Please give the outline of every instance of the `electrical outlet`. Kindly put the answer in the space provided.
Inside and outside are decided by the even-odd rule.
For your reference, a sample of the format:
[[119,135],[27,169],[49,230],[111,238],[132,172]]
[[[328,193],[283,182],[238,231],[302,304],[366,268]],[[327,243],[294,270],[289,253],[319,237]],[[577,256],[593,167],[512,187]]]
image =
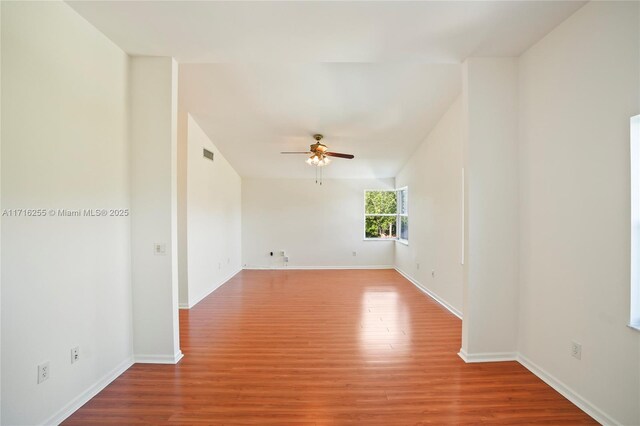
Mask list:
[[355,251],[353,251],[352,254],[352,256],[357,256],[357,252]]
[[50,373],[49,363],[48,361],[39,365],[38,366],[38,376],[37,383],[39,384],[47,380],[48,380]]
[[571,356],[579,360],[581,359],[581,353],[582,349],[581,344],[574,342],[572,342],[571,347]]
[[420,267],[420,263],[416,263],[416,269],[418,269],[419,271]]
[[435,279],[435,270],[432,270],[431,274],[433,279],[434,277]]
[[285,252],[284,250],[280,250],[280,256],[284,256],[282,257],[286,256]]
[[289,261],[289,257],[287,255],[286,257],[285,255],[284,260],[285,263]]
[[72,364],[80,360],[79,346],[77,346],[71,349],[71,362]]

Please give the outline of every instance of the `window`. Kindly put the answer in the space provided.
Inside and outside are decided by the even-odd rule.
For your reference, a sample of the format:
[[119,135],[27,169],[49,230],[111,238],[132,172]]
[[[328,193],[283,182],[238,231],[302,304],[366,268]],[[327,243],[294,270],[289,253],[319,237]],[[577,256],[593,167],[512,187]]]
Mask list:
[[630,147],[631,159],[631,263],[631,287],[630,292],[631,296],[630,311],[630,326],[640,330],[640,115],[631,118],[630,129],[631,143]]
[[397,197],[395,191],[365,191],[365,239],[397,239]]
[[404,242],[408,242],[409,223],[408,222],[408,210],[407,187],[397,190],[398,208],[398,220],[399,226],[398,239]]
[[408,209],[407,188],[403,188],[398,190],[365,190],[364,233],[365,239],[386,240],[396,240],[408,242]]

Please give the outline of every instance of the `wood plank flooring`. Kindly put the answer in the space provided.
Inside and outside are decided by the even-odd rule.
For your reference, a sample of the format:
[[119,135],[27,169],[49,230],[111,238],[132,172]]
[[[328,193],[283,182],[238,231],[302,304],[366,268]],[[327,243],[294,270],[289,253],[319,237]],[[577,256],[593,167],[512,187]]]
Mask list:
[[466,364],[456,355],[460,347],[461,321],[423,294],[394,270],[345,270],[293,271],[243,271],[192,309],[180,311],[181,347],[186,357],[177,365],[134,365],[66,421],[67,425],[117,424],[258,424],[294,425],[523,424],[596,424],[592,419],[516,362]]

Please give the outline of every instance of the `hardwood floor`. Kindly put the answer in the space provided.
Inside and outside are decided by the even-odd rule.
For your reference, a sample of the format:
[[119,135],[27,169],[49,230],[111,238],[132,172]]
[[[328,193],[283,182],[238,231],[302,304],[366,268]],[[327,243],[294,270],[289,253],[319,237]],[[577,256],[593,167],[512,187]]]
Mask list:
[[461,321],[423,294],[393,270],[349,270],[293,271],[243,271],[189,311],[180,311],[181,346],[185,356],[176,366],[136,364],[68,419],[66,425],[114,424],[286,424],[305,425],[356,424],[368,425],[445,424],[596,424],[592,419],[516,362],[465,364],[457,355],[460,345]]

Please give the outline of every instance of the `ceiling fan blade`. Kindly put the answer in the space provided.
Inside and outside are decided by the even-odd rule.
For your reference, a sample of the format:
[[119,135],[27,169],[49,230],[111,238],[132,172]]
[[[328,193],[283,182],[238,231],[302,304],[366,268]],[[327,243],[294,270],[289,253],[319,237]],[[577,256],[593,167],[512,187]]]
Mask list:
[[353,159],[355,155],[347,154],[332,152],[325,152],[324,154],[328,156],[342,158],[349,159]]
[[311,152],[307,151],[305,152],[281,152],[281,154],[311,154]]

